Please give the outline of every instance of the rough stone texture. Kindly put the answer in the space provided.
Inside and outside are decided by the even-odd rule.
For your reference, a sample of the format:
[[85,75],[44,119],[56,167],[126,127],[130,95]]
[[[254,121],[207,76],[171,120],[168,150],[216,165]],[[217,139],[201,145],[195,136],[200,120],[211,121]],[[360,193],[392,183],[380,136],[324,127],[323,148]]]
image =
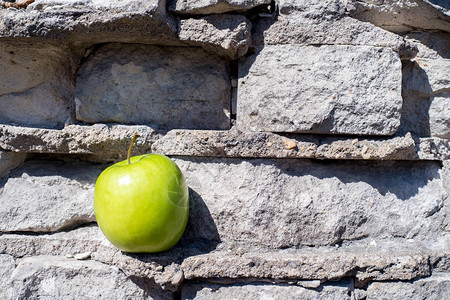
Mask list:
[[271,0],[191,0],[187,1],[183,0],[168,0],[170,3],[168,7],[169,11],[179,14],[197,14],[201,15],[208,14],[216,14],[234,11],[245,11],[260,5],[269,4],[271,3]]
[[[446,142],[436,139],[432,141],[424,140],[422,146],[420,142],[416,144],[411,135],[389,139],[373,139],[339,138],[322,137],[305,135],[291,135],[285,136],[272,133],[252,133],[233,130],[227,132],[217,131],[198,131],[172,130],[152,144],[152,152],[173,155],[219,157],[247,157],[276,158],[301,158],[375,160],[416,160],[420,159],[431,160],[440,160],[450,157],[450,148]],[[431,148],[430,143],[440,144],[440,147]],[[288,146],[291,142],[293,147]]]
[[246,53],[251,42],[251,23],[246,17],[239,15],[213,15],[197,19],[182,19],[179,24],[178,35],[179,39],[193,46],[199,46],[208,51],[234,59],[242,56]]
[[0,179],[4,176],[11,170],[23,163],[26,157],[26,153],[18,153],[7,151],[1,151],[0,149]]
[[450,79],[448,75],[450,72],[450,59],[428,59],[419,57],[410,64],[408,69],[405,69],[404,85],[404,89],[413,93],[417,96],[428,96],[432,94],[437,94],[444,91],[448,91],[450,88]]
[[0,255],[0,265],[2,266],[0,269],[0,298],[3,299],[8,299],[8,295],[7,290],[9,283],[9,279],[11,276],[16,266],[15,264],[15,260],[12,256],[8,255]]
[[439,96],[432,97],[429,114],[430,120],[430,132],[432,136],[434,136],[450,140],[450,92],[447,92]]
[[87,43],[104,43],[109,42],[175,44],[180,44],[176,37],[176,20],[166,13],[166,0],[150,0],[142,1],[128,0],[124,1],[84,0],[79,1],[61,0],[37,0],[25,10],[0,9],[0,37],[43,37],[57,40],[61,42],[72,42],[76,44]]
[[0,89],[0,123],[12,123],[27,126],[54,128],[62,128],[65,122],[70,121],[71,105],[70,101],[74,91],[72,64],[70,51],[48,43],[0,41]]
[[406,33],[405,38],[416,44],[418,48],[420,58],[435,59],[450,59],[450,36],[448,33],[436,32],[411,32],[407,34]]
[[429,30],[434,30],[450,32],[450,21],[449,8],[448,4],[443,4],[438,1],[406,0],[391,0],[379,1],[365,0],[361,1],[357,0],[349,0],[347,8],[351,16],[363,21],[372,23],[387,30],[399,33],[420,29]]
[[450,80],[448,74],[450,74],[450,35],[441,33],[412,33],[407,35],[407,38],[417,44],[419,49],[419,53],[415,59],[411,61],[403,61],[403,83],[402,92],[404,100],[402,111],[401,125],[398,131],[400,135],[410,132],[414,135],[424,137],[434,136],[442,138],[449,138],[450,126],[448,123],[448,104],[450,101]]
[[173,299],[170,293],[163,293],[155,289],[150,286],[146,286],[129,278],[116,267],[106,265],[98,262],[90,261],[79,261],[62,257],[46,256],[39,256],[22,259],[11,276],[10,299],[38,298],[43,299],[131,299]]
[[351,296],[352,285],[350,281],[332,284],[324,284],[320,290],[309,289],[297,286],[281,285],[274,285],[261,283],[245,284],[222,285],[214,284],[185,284],[182,290],[181,299],[193,299],[197,300],[218,299],[234,299],[239,300],[256,299],[260,300],[269,299],[328,299],[332,300],[349,299],[353,299]]
[[29,161],[12,171],[7,179],[0,187],[0,200],[2,204],[0,208],[0,232],[21,231],[54,231],[74,226],[83,223],[95,221],[92,202],[93,196],[94,184],[97,177],[106,166],[101,165],[78,163],[43,161]]
[[71,257],[86,251],[91,252],[91,259],[107,264],[116,266],[130,277],[154,280],[160,286],[170,290],[177,290],[183,279],[216,280],[248,279],[258,279],[265,281],[297,282],[300,286],[304,285],[306,280],[312,282],[317,281],[338,280],[351,276],[355,276],[357,283],[363,285],[371,280],[383,281],[398,280],[409,280],[429,276],[431,268],[430,262],[434,262],[435,267],[449,257],[448,243],[437,247],[428,248],[438,240],[423,243],[409,242],[401,244],[365,242],[360,245],[351,245],[340,247],[325,247],[277,250],[251,248],[247,243],[225,245],[219,244],[215,252],[199,247],[198,239],[189,245],[185,240],[169,251],[157,254],[127,254],[113,247],[103,236],[97,226],[91,226],[72,231],[34,236],[30,235],[6,234],[0,236],[0,253],[19,258],[24,256],[51,255]]
[[400,123],[400,112],[402,103],[401,92],[401,65],[397,54],[388,48],[371,47],[329,46],[274,45],[265,47],[248,57],[240,59],[239,72],[237,127],[241,129],[255,131],[293,132],[387,135],[394,134]]
[[186,279],[202,278],[207,279],[228,278],[226,279],[249,278],[298,279],[338,280],[347,276],[355,276],[358,282],[364,283],[370,280],[388,281],[393,280],[408,280],[425,277],[430,275],[429,267],[427,263],[428,257],[424,255],[402,252],[397,250],[395,254],[386,251],[376,252],[352,252],[315,249],[315,251],[310,250],[302,251],[283,250],[275,252],[257,253],[250,252],[239,254],[227,252],[216,252],[208,254],[189,257],[185,259],[182,265]]
[[108,44],[101,47],[87,60],[83,63],[78,74],[76,93],[76,112],[78,120],[91,123],[106,122],[112,122],[133,124],[152,124],[160,128],[219,129],[228,129],[230,125],[229,116],[231,93],[230,80],[227,61],[207,53],[200,49],[181,47],[166,47],[118,44]]
[[424,299],[435,300],[446,299],[450,293],[450,273],[435,273],[430,277],[411,282],[375,282],[370,284],[367,290],[367,295],[368,299],[397,299],[401,300],[412,299]]
[[[336,6],[331,4],[323,6],[324,1],[320,1],[315,4],[309,3],[317,9],[293,10],[290,9],[288,13],[266,18],[260,18],[254,21],[254,25],[253,44],[257,46],[268,45],[280,45],[288,44],[311,45],[344,45],[365,46],[388,47],[399,53],[401,59],[409,59],[415,56],[417,52],[417,47],[411,42],[407,41],[399,35],[394,34],[368,23],[364,22],[345,16],[340,9],[340,5]],[[307,2],[303,1],[301,2],[294,2],[299,4]]]
[[223,131],[203,130],[172,130],[166,133],[156,131],[146,126],[136,126],[95,124],[91,126],[70,125],[61,130],[38,129],[0,125],[0,148],[15,151],[15,156],[20,157],[27,153],[78,154],[85,160],[104,162],[124,160],[131,138],[136,132],[140,133],[140,138],[136,141],[132,151],[133,155],[144,154],[152,152],[168,155],[217,157],[300,158],[374,160],[443,160],[450,157],[450,146],[446,140],[437,138],[423,138],[416,141],[409,134],[388,139],[372,138],[366,139],[303,135],[297,134],[282,135],[274,133],[242,132],[238,130]]
[[124,160],[132,137],[137,131],[140,135],[133,147],[133,155],[149,153],[153,142],[159,138],[162,134],[147,126],[136,126],[95,124],[91,126],[70,125],[65,127],[61,130],[53,130],[11,126],[5,125],[0,125],[0,148],[7,150],[19,152],[46,153],[87,154],[99,155],[104,158],[112,158],[115,160]]

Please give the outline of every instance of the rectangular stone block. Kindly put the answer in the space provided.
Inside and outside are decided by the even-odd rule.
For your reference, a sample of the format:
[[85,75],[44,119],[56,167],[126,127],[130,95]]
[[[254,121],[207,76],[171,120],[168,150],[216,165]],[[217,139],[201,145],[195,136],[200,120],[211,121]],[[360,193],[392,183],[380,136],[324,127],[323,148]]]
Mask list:
[[411,282],[375,282],[370,284],[367,290],[367,299],[397,299],[401,300],[418,299],[426,299],[433,300],[448,299],[450,294],[450,273],[435,273],[430,277]]
[[145,45],[123,44],[108,44],[98,49],[94,54],[81,65],[77,80],[76,93],[76,115],[78,120],[89,123],[107,122],[133,124],[145,124],[164,129],[177,128],[202,129],[229,129],[230,117],[231,86],[227,60],[217,57],[198,48],[176,47],[164,47]]
[[240,60],[239,69],[237,123],[238,129],[254,131],[326,133],[341,134],[390,135],[395,133],[400,123],[400,111],[402,106],[401,87],[401,64],[398,54],[389,48],[336,45],[311,46],[293,45],[268,45],[257,50],[255,54]]
[[70,118],[72,109],[71,104],[74,88],[70,52],[52,44],[48,44],[31,42],[3,41],[0,46],[0,123],[15,124],[27,126],[50,128],[62,128]]
[[226,299],[242,300],[253,299],[328,299],[332,300],[353,299],[352,294],[352,283],[348,280],[341,283],[319,285],[320,289],[312,289],[294,285],[279,285],[259,283],[224,285],[203,283],[196,284],[190,283],[183,285],[181,299],[186,300],[191,300]]

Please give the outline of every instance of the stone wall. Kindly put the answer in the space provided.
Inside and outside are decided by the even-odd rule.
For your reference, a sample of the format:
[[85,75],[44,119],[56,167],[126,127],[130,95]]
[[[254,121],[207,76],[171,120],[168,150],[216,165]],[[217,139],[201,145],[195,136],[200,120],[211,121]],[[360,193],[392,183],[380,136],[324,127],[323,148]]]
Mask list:
[[[35,0],[24,4],[0,1],[0,260],[0,299],[444,299],[450,292],[450,9],[448,1],[428,0],[375,1],[369,0],[129,0]],[[105,239],[96,224],[93,209],[93,191],[96,178],[109,164],[123,160],[133,133],[141,133],[133,154],[160,153],[171,156],[185,174],[190,190],[190,217],[184,237],[172,250],[156,254],[129,254],[119,251]]]

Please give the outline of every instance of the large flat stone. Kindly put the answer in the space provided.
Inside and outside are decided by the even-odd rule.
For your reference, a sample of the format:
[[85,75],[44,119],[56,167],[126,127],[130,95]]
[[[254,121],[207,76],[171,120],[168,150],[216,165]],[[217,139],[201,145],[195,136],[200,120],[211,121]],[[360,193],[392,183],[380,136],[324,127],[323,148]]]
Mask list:
[[402,104],[401,91],[401,64],[398,55],[389,48],[344,46],[338,45],[311,46],[291,45],[271,45],[258,50],[255,54],[239,60],[239,73],[237,127],[243,130],[257,131],[350,134],[391,135],[395,133],[400,123],[400,112]]
[[348,281],[338,283],[321,285],[320,289],[308,289],[303,287],[292,285],[279,285],[259,283],[247,284],[219,285],[219,284],[197,283],[199,284],[191,283],[185,284],[182,288],[181,299],[193,299],[197,300],[218,299],[234,299],[238,300],[257,299],[328,299],[333,300],[348,299],[352,299],[352,283]]
[[20,167],[12,171],[9,176],[1,186],[0,200],[2,204],[0,210],[0,232],[23,231],[30,231],[37,232],[54,231],[84,223],[95,221],[93,209],[93,198],[94,184],[97,177],[106,166],[82,163],[67,163],[58,161],[54,162],[41,160],[26,162]]
[[37,298],[42,299],[157,299],[172,299],[172,294],[167,292],[163,292],[156,288],[128,277],[117,268],[94,261],[79,261],[62,257],[52,256],[39,256],[22,259],[12,274],[9,291],[11,299]]
[[414,299],[423,299],[438,300],[447,298],[450,293],[450,273],[435,273],[430,277],[410,282],[375,282],[370,284],[367,290],[367,295],[368,299],[397,299],[401,300]]
[[302,45],[346,45],[363,46],[388,47],[399,53],[400,59],[409,59],[415,56],[417,52],[417,48],[414,43],[406,40],[400,36],[387,31],[373,25],[367,22],[362,22],[358,20],[347,16],[342,10],[342,3],[338,0],[331,0],[327,1],[296,1],[298,2],[285,1],[284,6],[280,6],[281,13],[276,16],[256,19],[253,23],[253,44],[257,46],[268,45],[293,44]]
[[69,50],[47,43],[11,41],[0,41],[0,84],[0,123],[17,124],[27,126],[50,128],[62,128],[65,122],[70,122],[72,106],[71,102],[74,90],[72,57]]
[[180,20],[179,24],[178,35],[179,39],[193,46],[199,46],[208,51],[234,59],[243,56],[247,51],[251,42],[251,23],[245,16],[239,15],[213,15],[203,17],[198,19],[192,18]]
[[218,14],[226,12],[239,11],[245,11],[255,7],[259,5],[270,4],[272,0],[187,0],[169,0],[168,10],[178,14],[198,14],[202,15],[209,14]]
[[351,16],[363,21],[372,23],[390,31],[399,33],[411,31],[419,29],[441,31],[450,32],[450,21],[449,8],[448,4],[433,0],[429,1],[417,0],[394,0],[374,1],[366,0],[362,1],[354,0],[348,1],[347,8]]
[[175,160],[185,174],[189,187],[195,192],[191,196],[192,210],[201,212],[213,220],[214,227],[206,230],[202,218],[191,218],[190,229],[186,234],[186,238],[193,239],[203,238],[208,239],[218,235],[223,242],[244,241],[249,244],[262,245],[272,248],[283,248],[301,246],[334,245],[343,241],[358,240],[366,237],[379,238],[389,238],[398,237],[428,240],[433,236],[437,238],[448,225],[449,221],[446,215],[449,209],[446,203],[450,188],[447,168],[441,168],[438,162],[395,162],[360,164],[362,163],[319,162],[304,160],[283,160],[205,159],[186,158]]
[[98,0],[67,1],[63,0],[37,0],[25,10],[0,9],[0,37],[42,37],[56,40],[61,43],[66,43],[74,47],[81,43],[96,44],[110,42],[139,43],[180,44],[177,40],[176,33],[177,24],[175,18],[166,13],[166,0],[148,0],[144,1],[128,0],[121,1],[117,0],[110,1]]
[[227,61],[206,52],[198,48],[149,46],[143,45],[115,44],[107,44],[99,49],[87,60],[82,64],[78,75],[76,91],[76,114],[78,120],[90,123],[108,122],[134,124],[151,124],[159,128],[222,129],[228,129],[230,125],[229,115],[231,96],[231,88]]

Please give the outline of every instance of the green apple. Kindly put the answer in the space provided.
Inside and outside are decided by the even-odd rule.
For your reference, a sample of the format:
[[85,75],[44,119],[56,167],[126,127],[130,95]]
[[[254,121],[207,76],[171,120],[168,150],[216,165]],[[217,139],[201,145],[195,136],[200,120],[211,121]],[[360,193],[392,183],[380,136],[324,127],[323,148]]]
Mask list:
[[174,246],[180,239],[185,229],[187,223],[189,210],[189,202],[188,189],[183,174],[175,163],[164,155],[154,154],[141,155],[130,158],[131,147],[138,135],[134,136],[128,152],[128,159],[110,166],[101,173],[96,182],[94,197],[94,210],[98,225],[106,237],[113,245],[126,252],[158,252],[166,250]]

